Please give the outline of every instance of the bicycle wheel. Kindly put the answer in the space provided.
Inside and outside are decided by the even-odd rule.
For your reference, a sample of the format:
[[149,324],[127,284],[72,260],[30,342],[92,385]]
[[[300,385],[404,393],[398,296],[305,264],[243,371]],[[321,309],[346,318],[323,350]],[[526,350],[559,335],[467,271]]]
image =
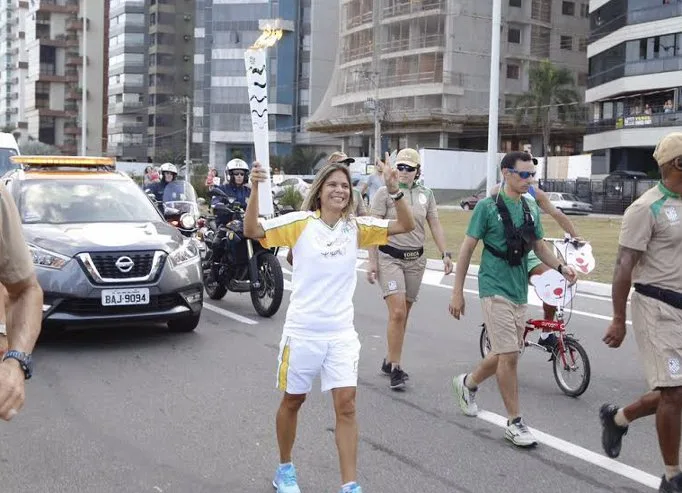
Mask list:
[[[589,359],[585,350],[575,339],[568,337],[564,337],[564,350],[563,354],[556,353],[553,362],[553,371],[557,385],[567,395],[573,397],[577,397],[583,394],[587,389],[589,385],[591,374],[591,369]],[[569,383],[570,377],[580,374],[582,368],[582,374],[575,381],[573,385]]]
[[490,341],[489,341],[485,324],[482,324],[482,328],[479,342],[481,357],[485,358],[491,349]]

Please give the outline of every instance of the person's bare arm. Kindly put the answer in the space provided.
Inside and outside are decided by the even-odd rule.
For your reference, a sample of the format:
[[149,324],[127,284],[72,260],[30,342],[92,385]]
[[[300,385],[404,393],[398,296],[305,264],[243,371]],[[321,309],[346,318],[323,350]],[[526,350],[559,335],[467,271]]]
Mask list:
[[405,198],[395,201],[396,219],[389,221],[388,230],[388,234],[392,235],[410,232],[415,228],[415,221],[410,207]]
[[41,330],[42,316],[43,292],[35,275],[17,283],[4,284],[8,294],[7,326],[8,348],[22,352],[31,353],[34,347]]
[[618,250],[615,269],[612,281],[612,302],[613,312],[612,321],[607,330],[603,340],[610,348],[618,348],[622,343],[626,335],[626,317],[627,301],[632,283],[632,274],[634,269],[644,252],[620,245]]
[[578,238],[579,236],[578,232],[571,220],[561,211],[554,206],[545,192],[536,188],[536,201],[540,208],[557,222],[564,231],[570,234],[572,238]]
[[479,240],[470,236],[466,236],[460,248],[455,270],[455,278],[449,310],[453,317],[459,319],[465,312],[464,289],[464,285],[471,259]]
[[265,232],[262,226],[259,222],[259,212],[258,189],[259,182],[266,180],[266,174],[259,163],[255,162],[251,171],[252,187],[252,191],[250,195],[251,199],[248,201],[246,210],[244,216],[244,235],[249,238],[254,239],[260,239],[265,237]]

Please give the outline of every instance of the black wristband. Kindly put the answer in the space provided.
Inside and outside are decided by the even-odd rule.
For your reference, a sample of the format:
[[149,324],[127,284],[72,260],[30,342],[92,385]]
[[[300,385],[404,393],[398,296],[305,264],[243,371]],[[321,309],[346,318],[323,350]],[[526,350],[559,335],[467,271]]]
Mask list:
[[563,267],[560,263],[556,269],[560,274],[563,274],[562,269],[563,271]]

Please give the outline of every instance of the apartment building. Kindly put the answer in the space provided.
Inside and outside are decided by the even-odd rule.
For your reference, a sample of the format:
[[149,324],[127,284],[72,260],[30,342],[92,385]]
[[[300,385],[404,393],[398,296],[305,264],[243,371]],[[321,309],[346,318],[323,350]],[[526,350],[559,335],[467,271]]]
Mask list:
[[[29,2],[11,1],[17,31],[11,53],[17,72],[11,79],[14,94],[19,94],[18,99],[12,99],[10,111],[18,116],[17,125],[21,131],[22,139],[30,138],[56,146],[65,154],[82,153],[81,139],[82,129],[86,125],[85,153],[93,155],[102,155],[106,134],[103,127],[103,116],[106,112],[104,94],[104,74],[106,70],[105,37],[107,19],[105,6],[108,0],[96,2],[81,0],[29,0]],[[82,101],[82,81],[87,80],[87,96],[84,112]],[[87,30],[86,52],[84,54],[82,37]]]
[[157,162],[170,161],[181,165],[185,157],[187,102],[192,95],[194,40],[195,3],[191,0],[111,0],[110,7],[109,56],[110,60],[108,97],[109,103],[108,125],[109,135],[108,153],[120,160]]
[[657,142],[670,131],[682,131],[682,0],[600,0],[590,2],[590,35],[587,53],[589,60],[589,74],[586,101],[589,105],[589,122],[584,142],[584,150],[604,156],[605,165],[601,172],[606,173],[615,170],[651,171],[657,169],[652,154]]
[[[340,0],[339,50],[330,90],[316,113],[310,119],[307,129],[344,136],[344,146],[350,153],[367,154],[373,149],[375,108],[382,127],[381,150],[401,148],[406,146],[472,149],[487,149],[487,124],[489,108],[491,2],[442,0]],[[500,122],[501,150],[518,149],[530,144],[535,153],[541,154],[541,139],[538,130],[527,125],[519,125],[511,114],[515,108],[514,98],[529,90],[528,72],[531,65],[545,59],[572,70],[579,90],[584,93],[587,70],[585,53],[588,30],[588,1],[536,0],[503,0],[501,46],[500,95]],[[556,153],[575,153],[582,143],[582,125],[565,125],[557,122],[552,141]]]
[[321,150],[338,148],[340,141],[327,135],[307,132],[304,125],[322,100],[330,81],[337,49],[335,41],[338,35],[338,0],[279,0],[246,2],[242,0],[197,0],[194,108],[194,140],[204,161],[222,170],[233,155],[243,155],[248,161],[253,158],[253,137],[244,59],[244,53],[261,34],[262,21],[276,19],[284,29],[283,37],[268,51],[270,152],[274,155],[288,155],[296,145],[316,147]]
[[0,0],[0,129],[14,133],[21,141],[27,137],[27,124],[25,114],[25,80],[28,67],[26,56],[25,41],[25,20],[29,2],[14,0]]

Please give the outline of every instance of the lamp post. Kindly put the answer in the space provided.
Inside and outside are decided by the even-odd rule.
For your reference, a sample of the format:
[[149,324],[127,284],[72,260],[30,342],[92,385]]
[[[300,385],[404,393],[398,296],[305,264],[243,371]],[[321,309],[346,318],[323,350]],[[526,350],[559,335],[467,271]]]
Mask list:
[[488,195],[497,182],[498,125],[499,113],[500,58],[500,41],[501,19],[501,0],[493,0],[492,9],[491,57],[490,66],[489,114],[488,139],[487,184]]

